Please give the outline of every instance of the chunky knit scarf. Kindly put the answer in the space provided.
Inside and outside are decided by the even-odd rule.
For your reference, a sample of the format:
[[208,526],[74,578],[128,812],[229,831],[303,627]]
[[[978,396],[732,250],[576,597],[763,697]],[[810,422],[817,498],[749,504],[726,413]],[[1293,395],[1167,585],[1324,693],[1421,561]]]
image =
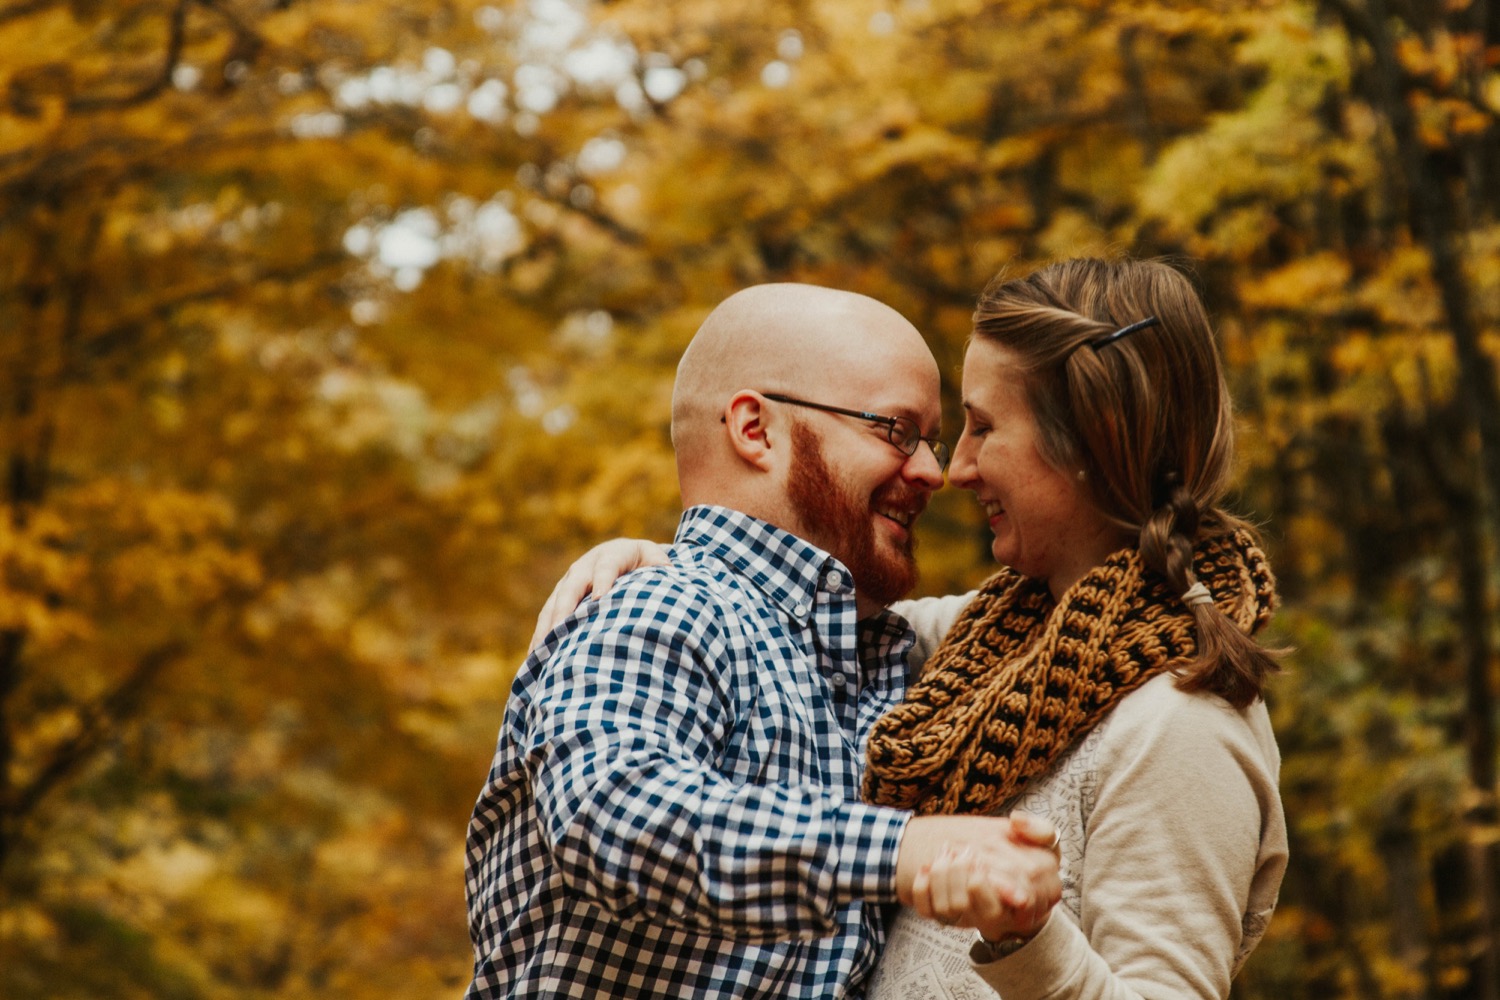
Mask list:
[[[1145,569],[1137,551],[1123,548],[1054,601],[1045,582],[1005,570],[988,580],[954,625],[903,702],[877,723],[869,741],[864,796],[867,801],[928,813],[994,813],[1092,728],[1127,694],[1160,673],[1188,665],[1198,646],[1193,616],[1159,573]],[[1254,634],[1268,621],[1275,601],[1274,580],[1264,555],[1247,532],[1232,531],[1198,543],[1193,569],[1218,606],[1243,633]]]

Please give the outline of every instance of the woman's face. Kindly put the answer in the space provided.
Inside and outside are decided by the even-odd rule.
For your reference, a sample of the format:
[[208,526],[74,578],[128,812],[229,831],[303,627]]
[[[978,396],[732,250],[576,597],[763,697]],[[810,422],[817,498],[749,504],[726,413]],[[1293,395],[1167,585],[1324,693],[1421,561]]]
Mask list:
[[1062,472],[1047,463],[1040,452],[1040,437],[1012,351],[1001,345],[975,339],[966,352],[962,382],[965,423],[949,472],[951,483],[974,492],[984,508],[994,537],[992,552],[997,561],[1025,575],[1046,580],[1057,597],[1112,552],[1129,543],[1126,535],[1091,505],[1077,471]]

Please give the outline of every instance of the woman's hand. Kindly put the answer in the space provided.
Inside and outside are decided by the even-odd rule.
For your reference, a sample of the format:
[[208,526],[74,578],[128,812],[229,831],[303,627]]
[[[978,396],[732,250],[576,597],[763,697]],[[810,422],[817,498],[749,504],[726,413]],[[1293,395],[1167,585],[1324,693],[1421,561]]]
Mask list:
[[619,577],[635,569],[647,566],[668,565],[670,561],[663,546],[648,540],[619,538],[600,543],[575,560],[559,581],[541,610],[530,645],[533,649],[590,594],[601,594],[608,590]]

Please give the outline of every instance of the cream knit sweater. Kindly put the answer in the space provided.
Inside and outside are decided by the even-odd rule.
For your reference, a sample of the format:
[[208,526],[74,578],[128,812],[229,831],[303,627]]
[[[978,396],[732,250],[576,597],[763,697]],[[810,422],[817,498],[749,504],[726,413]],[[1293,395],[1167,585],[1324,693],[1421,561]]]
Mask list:
[[[869,993],[871,1000],[903,1000],[910,996],[975,997],[986,982],[1006,1000],[1133,1000],[1137,998],[1227,998],[1231,978],[1265,931],[1287,863],[1286,829],[1277,786],[1279,756],[1263,702],[1238,711],[1214,695],[1182,693],[1168,676],[1158,676],[1130,694],[1084,738],[1018,796],[1011,807],[1046,816],[1061,833],[1063,899],[1040,934],[1009,957],[980,966],[967,959],[973,933],[943,927],[903,909],[895,923]],[[915,672],[935,648],[969,596],[901,602],[892,609],[908,618],[919,637],[912,655]]]

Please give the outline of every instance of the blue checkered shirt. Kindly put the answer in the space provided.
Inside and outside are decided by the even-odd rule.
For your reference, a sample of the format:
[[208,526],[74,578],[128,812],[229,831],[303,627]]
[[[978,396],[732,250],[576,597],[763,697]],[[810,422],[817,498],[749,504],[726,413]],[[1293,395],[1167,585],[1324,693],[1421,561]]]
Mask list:
[[525,661],[512,688],[489,778],[475,809],[468,834],[466,884],[476,966],[467,998],[582,996],[741,997],[859,997],[883,940],[882,909],[895,900],[895,859],[908,814],[858,801],[864,745],[874,721],[902,695],[911,631],[890,611],[859,623],[847,570],[830,555],[771,525],[725,508],[698,506],[685,512],[672,550],[673,566],[637,571],[562,625]]

